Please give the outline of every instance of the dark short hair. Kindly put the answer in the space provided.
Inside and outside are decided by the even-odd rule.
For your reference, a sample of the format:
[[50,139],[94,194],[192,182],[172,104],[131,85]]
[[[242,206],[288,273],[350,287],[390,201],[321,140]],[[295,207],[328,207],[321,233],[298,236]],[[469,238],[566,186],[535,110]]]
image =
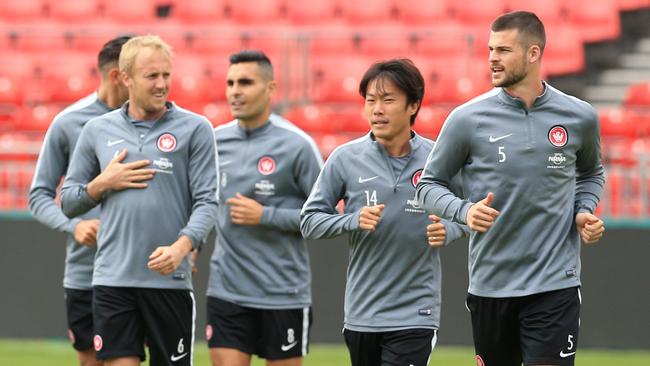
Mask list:
[[273,72],[273,68],[272,64],[270,60],[264,52],[257,50],[242,50],[242,51],[232,54],[229,59],[231,65],[248,62],[254,62],[259,65],[261,70],[265,77],[269,80],[273,80],[274,77]]
[[133,36],[127,35],[123,35],[125,36],[120,36],[113,39],[104,44],[101,50],[98,55],[98,61],[97,66],[101,72],[108,64],[114,63],[118,63],[120,54],[122,47]]
[[412,126],[419,111],[424,94],[424,80],[419,70],[410,59],[392,59],[392,60],[376,62],[367,70],[362,79],[359,86],[359,93],[365,99],[368,85],[374,80],[381,82],[386,79],[388,79],[403,92],[407,95],[407,104],[420,103],[415,114],[411,116],[410,122]]
[[534,13],[526,11],[515,11],[513,12],[507,13],[499,17],[492,23],[491,30],[495,32],[514,29],[518,30],[521,37],[521,41],[525,44],[526,48],[536,43],[540,48],[542,55],[544,51],[546,40],[545,28],[542,22]]

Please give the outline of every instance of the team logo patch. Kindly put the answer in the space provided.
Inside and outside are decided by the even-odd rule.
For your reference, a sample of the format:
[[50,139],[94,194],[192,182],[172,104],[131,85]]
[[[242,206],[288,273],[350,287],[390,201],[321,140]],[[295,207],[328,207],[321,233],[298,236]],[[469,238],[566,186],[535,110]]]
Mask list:
[[416,187],[418,183],[420,180],[423,170],[424,169],[419,169],[413,174],[411,180],[413,187]]
[[477,366],[485,366],[485,364],[480,355],[476,355],[476,362]]
[[71,343],[74,344],[75,342],[75,336],[72,330],[70,329],[68,329],[68,337]]
[[95,351],[100,351],[103,347],[103,341],[101,336],[99,335],[95,335],[93,341]]
[[160,136],[159,137],[157,141],[157,146],[160,151],[165,152],[169,152],[173,151],[176,147],[177,143],[175,136],[170,133],[165,133]]
[[264,175],[268,175],[272,174],[275,170],[276,166],[276,163],[273,158],[272,158],[268,156],[263,156],[258,162],[258,170],[260,174]]
[[209,341],[210,341],[213,335],[213,329],[211,325],[209,323],[206,327],[206,340]]
[[568,140],[568,132],[563,126],[557,125],[550,129],[548,134],[548,138],[551,144],[556,147],[563,147],[567,144]]

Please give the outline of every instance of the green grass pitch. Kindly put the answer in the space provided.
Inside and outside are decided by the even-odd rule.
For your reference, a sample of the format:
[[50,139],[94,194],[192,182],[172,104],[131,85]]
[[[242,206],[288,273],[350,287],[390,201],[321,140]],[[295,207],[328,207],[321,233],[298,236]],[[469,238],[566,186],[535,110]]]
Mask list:
[[[0,339],[0,364],[15,366],[69,366],[77,365],[76,355],[67,341],[63,340],[24,340]],[[600,350],[581,349],[578,354],[576,366],[650,366],[650,351]],[[305,359],[304,366],[349,366],[347,351],[344,345],[332,345],[318,344],[312,346],[309,356]],[[473,349],[465,347],[436,347],[431,357],[430,366],[475,366]],[[198,366],[210,366],[206,343],[201,342],[196,344],[194,363]],[[253,366],[264,366],[264,360],[254,359]]]

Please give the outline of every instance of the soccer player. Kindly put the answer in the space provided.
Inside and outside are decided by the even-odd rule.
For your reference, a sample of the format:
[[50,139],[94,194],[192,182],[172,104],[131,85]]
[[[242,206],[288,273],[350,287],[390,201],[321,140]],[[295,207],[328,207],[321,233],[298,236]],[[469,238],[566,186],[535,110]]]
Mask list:
[[104,44],[98,55],[98,68],[101,78],[96,92],[74,103],[56,116],[48,130],[40,153],[29,197],[29,208],[34,218],[49,228],[67,233],[65,270],[63,282],[68,326],[68,335],[77,353],[81,365],[98,365],[93,347],[93,326],[91,302],[92,296],[92,274],[97,232],[99,228],[99,209],[94,209],[79,218],[69,219],[65,216],[55,201],[58,186],[68,167],[69,161],[82,128],[90,119],[104,114],[121,106],[128,99],[128,91],[121,80],[118,63],[121,47],[131,37],[123,36],[111,40]]
[[[467,306],[471,313],[477,364],[491,366],[528,365],[573,365],[578,344],[580,297],[580,240],[588,244],[596,243],[604,233],[604,223],[593,214],[603,190],[604,176],[600,158],[599,125],[596,111],[588,103],[560,92],[541,79],[541,65],[545,42],[545,27],[534,13],[519,11],[500,16],[492,24],[489,42],[489,62],[494,89],[456,108],[445,123],[436,146],[431,153],[418,187],[418,200],[426,210],[459,223],[466,223],[472,230],[469,253],[469,272],[470,282]],[[468,200],[459,198],[448,190],[450,179],[461,169]]]
[[148,344],[152,365],[191,365],[193,356],[195,307],[191,279],[191,267],[188,253],[205,239],[216,218],[217,191],[216,151],[210,124],[206,118],[180,108],[166,100],[171,86],[172,58],[171,48],[157,36],[150,35],[133,38],[124,44],[119,60],[120,71],[130,97],[120,109],[89,121],[81,132],[62,190],[62,207],[65,214],[72,218],[101,205],[101,229],[98,236],[93,281],[93,311],[95,327],[94,347],[98,358],[109,365],[138,365],[145,356],[143,345]]
[[313,140],[302,131],[276,114],[271,114],[271,98],[276,86],[271,62],[262,52],[247,50],[231,55],[227,78],[226,94],[234,120],[215,129],[214,133],[220,158],[220,203],[217,224],[217,237],[211,263],[208,289],[206,334],[212,365],[229,366],[250,365],[252,353],[267,359],[267,365],[282,366],[300,365],[308,350],[308,339],[311,317],[310,267],[306,244],[299,231],[300,210],[310,191],[322,166],[322,158]]
[[[467,229],[450,222],[441,222],[435,215],[428,216],[415,199],[415,189],[428,154],[435,142],[418,136],[412,129],[424,95],[424,80],[415,65],[407,58],[374,63],[365,73],[358,89],[365,100],[365,111],[371,130],[370,134],[336,148],[326,163],[301,213],[301,231],[307,239],[329,238],[348,233],[350,249],[345,298],[344,336],[353,366],[396,365],[410,365],[425,366],[435,344],[440,314],[441,292],[441,274],[439,248],[464,235]],[[339,213],[336,207],[339,200],[345,200],[344,213]]]

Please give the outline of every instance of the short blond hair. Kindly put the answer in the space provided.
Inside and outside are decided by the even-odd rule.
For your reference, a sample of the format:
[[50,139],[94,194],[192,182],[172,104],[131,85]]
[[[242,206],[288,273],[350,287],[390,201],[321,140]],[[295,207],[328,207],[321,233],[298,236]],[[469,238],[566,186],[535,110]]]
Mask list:
[[122,46],[119,58],[119,70],[131,76],[131,74],[135,60],[140,50],[144,48],[149,48],[158,51],[162,51],[171,60],[173,53],[170,45],[165,42],[157,35],[147,35],[141,36],[133,37]]

